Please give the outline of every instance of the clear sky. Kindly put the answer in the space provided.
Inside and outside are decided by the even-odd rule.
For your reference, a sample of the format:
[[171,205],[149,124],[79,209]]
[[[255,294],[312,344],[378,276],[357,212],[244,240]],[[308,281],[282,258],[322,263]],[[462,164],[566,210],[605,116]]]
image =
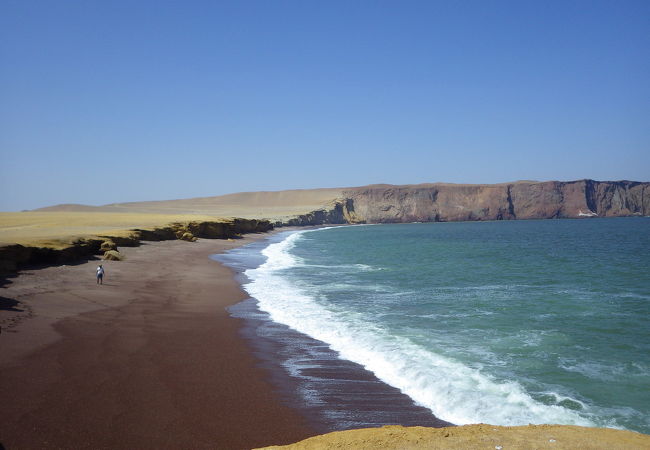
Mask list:
[[431,182],[490,183],[520,180],[626,179],[650,182],[650,1],[523,1],[347,1],[99,1],[1,0],[0,13],[0,211],[22,210],[62,203],[105,204],[115,202],[196,197],[246,191]]

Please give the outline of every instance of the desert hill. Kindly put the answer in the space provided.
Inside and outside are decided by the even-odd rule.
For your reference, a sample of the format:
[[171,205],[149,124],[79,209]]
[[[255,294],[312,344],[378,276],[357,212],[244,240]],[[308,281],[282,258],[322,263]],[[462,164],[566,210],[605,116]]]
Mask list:
[[335,199],[340,198],[343,194],[343,189],[314,189],[312,190],[291,190],[271,192],[248,192],[229,194],[220,196],[158,201],[152,201],[117,203],[100,206],[91,206],[72,204],[58,205],[38,209],[34,211],[47,212],[109,212],[132,213],[175,214],[189,214],[209,216],[252,218],[269,218],[280,221],[331,205]]
[[448,221],[496,220],[632,216],[650,216],[650,182],[577,180],[579,181],[524,181],[496,184],[460,184],[438,183],[398,186],[382,184],[350,188],[278,191],[274,192],[249,192],[210,197],[163,201],[120,203],[96,207],[77,205],[60,205],[41,209],[38,211],[128,212],[169,214],[191,214],[213,216],[267,219],[277,224],[314,225],[329,223],[386,223]]

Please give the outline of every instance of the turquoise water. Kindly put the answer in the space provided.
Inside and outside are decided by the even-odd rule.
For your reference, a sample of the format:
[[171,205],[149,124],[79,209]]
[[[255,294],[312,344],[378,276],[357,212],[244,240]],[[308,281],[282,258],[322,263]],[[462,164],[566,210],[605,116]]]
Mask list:
[[363,365],[383,381],[396,387],[440,418],[458,424],[482,422],[504,425],[552,423],[618,427],[650,434],[650,219],[646,218],[410,224],[342,227],[295,233],[263,250],[267,262],[245,272],[250,281],[244,286],[273,320],[328,344],[340,357]]

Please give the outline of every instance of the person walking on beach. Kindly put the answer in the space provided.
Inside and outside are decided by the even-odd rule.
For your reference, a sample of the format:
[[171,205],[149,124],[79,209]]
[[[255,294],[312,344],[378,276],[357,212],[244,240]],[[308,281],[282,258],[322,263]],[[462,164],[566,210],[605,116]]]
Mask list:
[[103,266],[101,264],[97,267],[96,274],[97,280],[97,284],[103,284],[103,280],[104,270]]

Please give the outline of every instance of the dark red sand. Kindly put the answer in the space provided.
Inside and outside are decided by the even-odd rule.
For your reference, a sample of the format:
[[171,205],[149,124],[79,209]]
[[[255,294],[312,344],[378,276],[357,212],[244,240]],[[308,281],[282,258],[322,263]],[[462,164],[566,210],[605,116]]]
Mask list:
[[161,242],[123,250],[128,259],[121,262],[103,261],[106,272],[103,286],[96,286],[94,275],[97,261],[23,272],[4,286],[0,295],[5,300],[0,305],[0,403],[0,443],[7,449],[62,448],[205,448],[236,449],[294,442],[312,435],[314,431],[297,412],[285,405],[268,381],[265,370],[257,366],[248,344],[239,335],[240,321],[229,316],[225,308],[246,297],[228,269],[209,259],[209,255],[252,241],[250,237],[237,241]]

